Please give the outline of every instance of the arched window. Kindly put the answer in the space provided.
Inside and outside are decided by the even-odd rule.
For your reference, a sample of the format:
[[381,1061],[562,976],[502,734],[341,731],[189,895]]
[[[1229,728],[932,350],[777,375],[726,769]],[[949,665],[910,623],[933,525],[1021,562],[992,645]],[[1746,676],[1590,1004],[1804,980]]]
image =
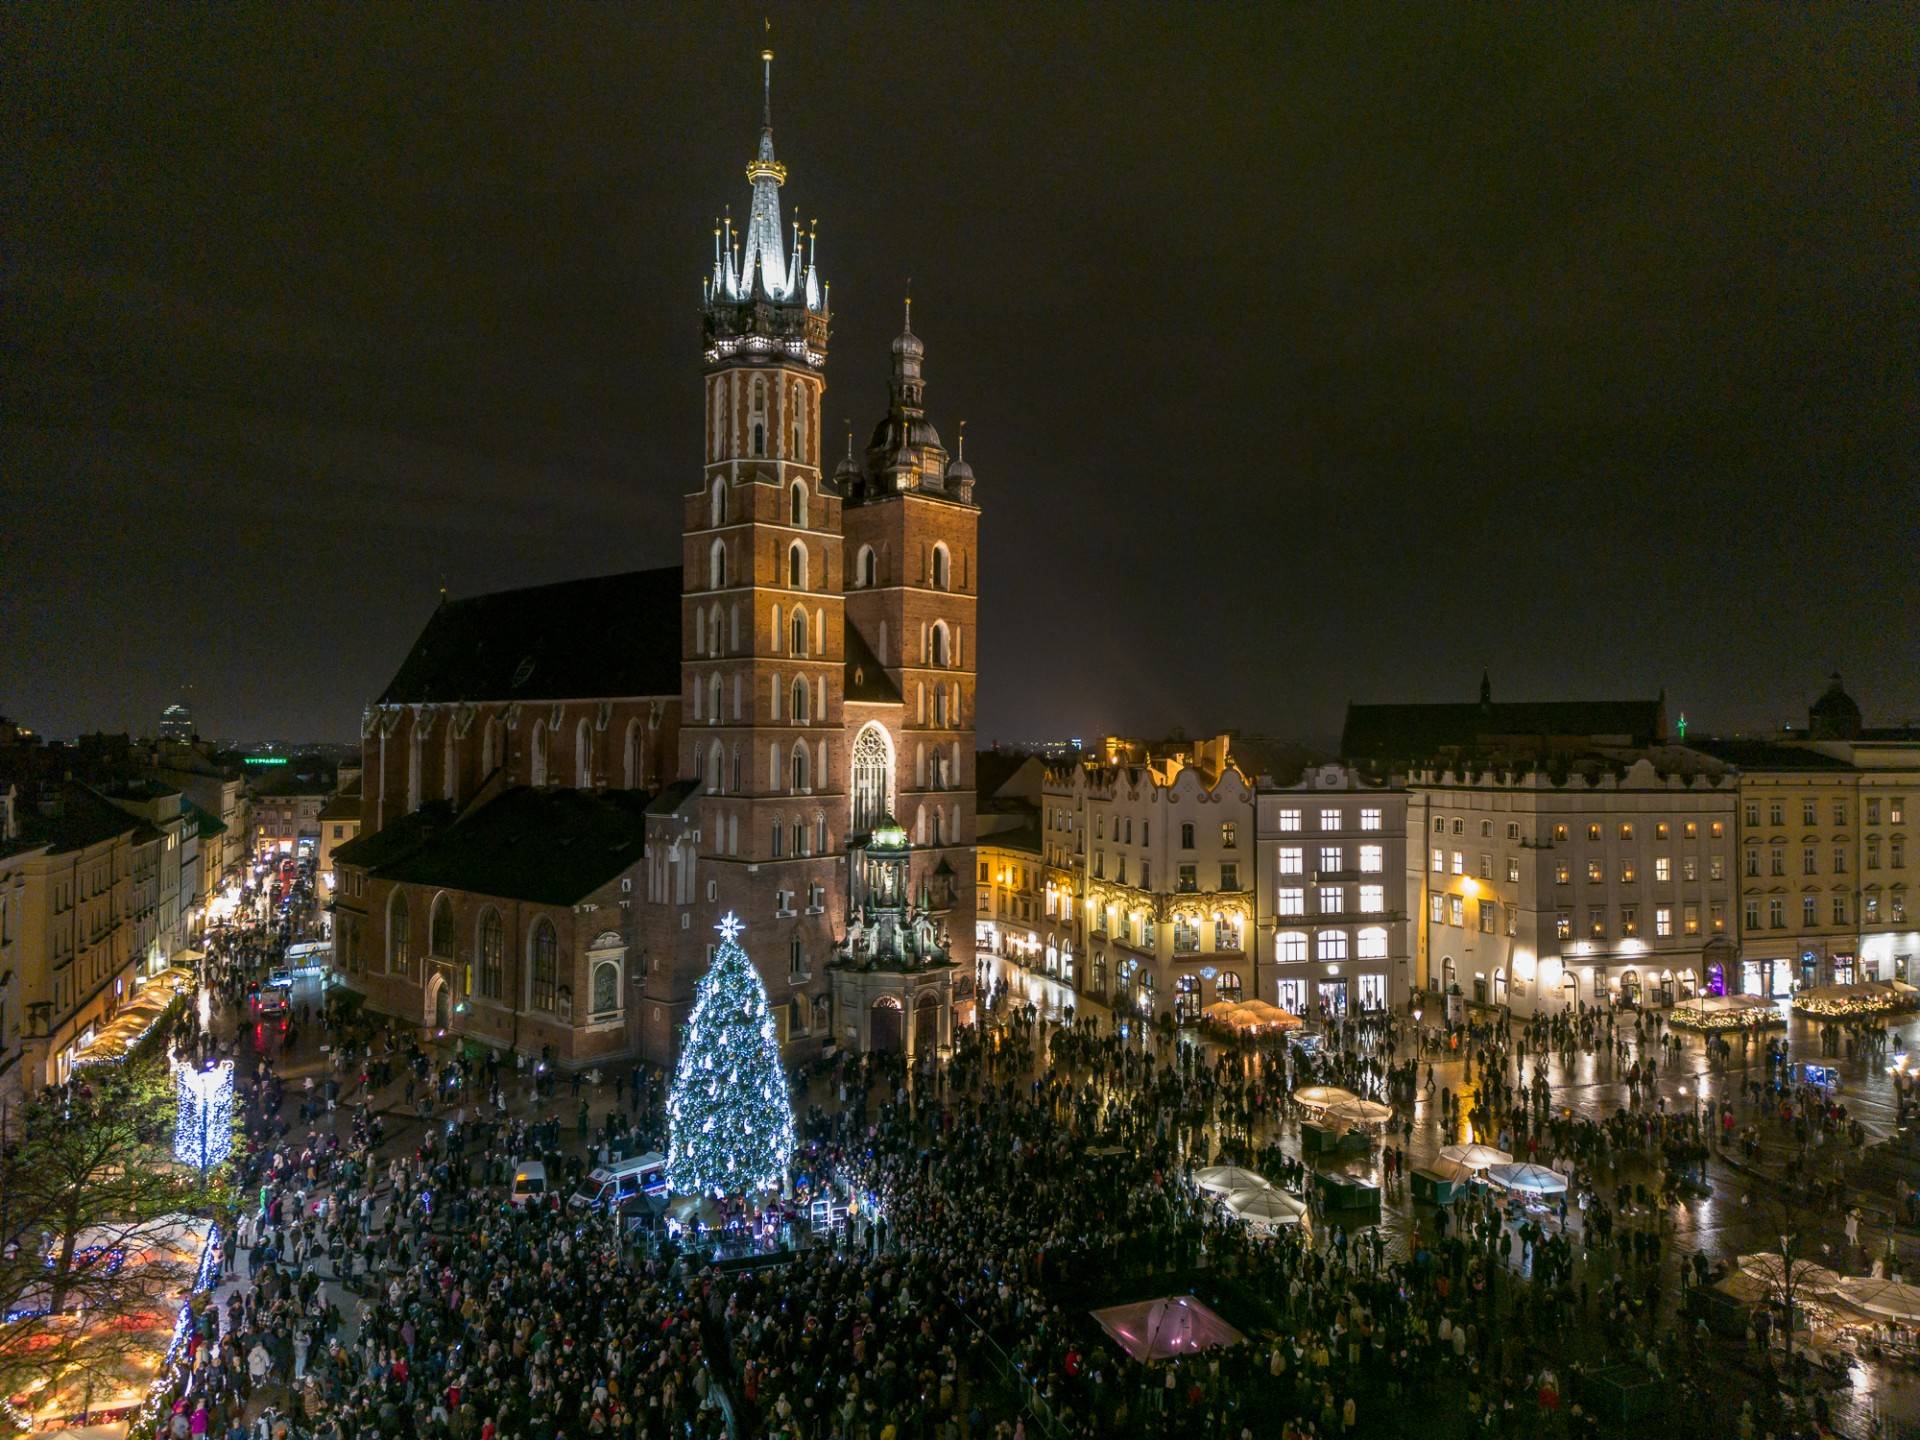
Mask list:
[[477,933],[476,949],[480,997],[489,1000],[500,1000],[503,991],[504,927],[499,911],[489,908],[483,913]]
[[626,728],[623,749],[623,788],[632,789],[644,788],[644,779],[641,740],[641,727],[638,718],[632,718]]
[[794,743],[790,768],[792,789],[796,792],[805,792],[811,789],[811,757],[804,740]]
[[417,718],[410,733],[408,756],[407,804],[409,812],[419,809],[422,801],[422,779],[425,727]]
[[551,922],[543,918],[535,922],[529,937],[530,972],[530,1003],[534,1009],[551,1012],[556,1008],[558,972],[557,935]]
[[796,677],[792,683],[790,698],[790,719],[797,724],[808,724],[811,707],[811,691],[804,677]]
[[489,718],[483,730],[482,775],[490,775],[503,760],[503,729],[498,716]]
[[944,837],[943,814],[939,807],[934,807],[931,816],[931,845],[938,847],[944,844]]
[[1361,959],[1380,959],[1388,957],[1388,935],[1386,929],[1378,927],[1369,927],[1358,930],[1356,938],[1357,957]]
[[717,477],[712,486],[710,502],[709,516],[711,527],[718,528],[725,523],[726,505],[725,480]]
[[792,612],[790,623],[790,648],[793,655],[804,657],[809,653],[809,629],[806,611],[797,605]]
[[591,1014],[598,1017],[619,1011],[619,965],[612,961],[602,961],[594,966],[591,993]]
[[946,590],[951,588],[951,561],[950,552],[944,542],[937,542],[933,549],[932,558],[931,582],[934,589]]
[[713,458],[717,460],[725,457],[725,440],[729,427],[727,378],[724,374],[716,378],[712,406],[712,444]]
[[409,908],[404,893],[396,888],[389,902],[387,922],[387,972],[411,979],[410,922]]
[[708,715],[709,723],[718,724],[723,717],[722,712],[722,679],[719,673],[715,672],[708,679]]
[[450,899],[442,893],[433,901],[430,913],[430,953],[437,959],[452,959],[454,954],[454,917]]
[[797,528],[805,528],[807,524],[807,496],[805,483],[801,481],[795,481],[790,488],[790,523]]
[[931,628],[928,659],[930,664],[936,667],[946,667],[951,663],[950,654],[950,637],[946,622],[937,620]]
[[890,746],[880,726],[870,723],[858,733],[851,754],[852,829],[857,833],[869,833],[892,808],[892,778],[893,758]]
[[807,588],[807,553],[804,545],[796,540],[789,547],[788,555],[787,576],[788,584],[791,588],[802,589]]
[[708,755],[706,787],[710,793],[721,793],[723,776],[723,752],[721,744],[716,740],[711,744]]
[[803,383],[796,381],[792,391],[793,435],[792,455],[804,463],[808,458],[808,389]]
[[724,589],[728,582],[727,552],[724,540],[716,539],[710,548],[709,565],[709,582],[711,589]]
[[1283,963],[1294,963],[1305,962],[1308,958],[1308,940],[1305,932],[1293,931],[1285,931],[1278,934],[1276,938],[1276,960]]
[[1315,944],[1317,961],[1342,961],[1348,958],[1348,936],[1344,930],[1328,929],[1317,932]]
[[592,730],[588,720],[582,717],[576,728],[574,788],[583,789],[591,788],[593,780],[592,749]]
[[1457,982],[1457,971],[1454,958],[1450,956],[1445,956],[1442,963],[1442,982],[1443,990],[1451,991]]
[[706,615],[704,611],[696,609],[695,618],[694,654],[699,655],[704,655],[707,648],[706,631]]
[[862,545],[857,553],[855,568],[855,588],[873,588],[877,583],[877,558],[871,545]]
[[766,383],[764,377],[756,376],[753,380],[751,392],[750,416],[751,456],[758,458],[766,455]]
[[740,744],[736,742],[732,751],[732,763],[731,788],[738,793],[743,787],[743,753]]
[[1243,994],[1241,978],[1236,971],[1222,971],[1217,977],[1215,983],[1216,1000],[1232,1003],[1237,1003],[1242,1000]]
[[537,787],[547,785],[547,735],[545,721],[535,721],[530,738],[530,784]]
[[1198,1019],[1200,1008],[1200,982],[1198,976],[1189,974],[1177,976],[1175,984],[1174,1015],[1177,1024],[1191,1024]]

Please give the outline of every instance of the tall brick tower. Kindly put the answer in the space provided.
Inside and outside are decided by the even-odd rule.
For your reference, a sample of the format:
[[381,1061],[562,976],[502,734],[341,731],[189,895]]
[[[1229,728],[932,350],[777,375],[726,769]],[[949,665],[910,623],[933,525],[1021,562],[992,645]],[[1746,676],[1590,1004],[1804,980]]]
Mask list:
[[896,736],[897,817],[915,849],[912,882],[914,904],[946,918],[952,952],[971,971],[974,922],[974,754],[979,510],[973,499],[974,475],[962,456],[951,460],[924,408],[924,343],[913,332],[910,299],[903,331],[893,342],[888,415],[874,428],[862,465],[849,453],[834,481],[846,499],[843,522],[850,564],[846,599],[847,621],[893,682],[901,699]]
[[[784,243],[778,197],[787,172],[775,157],[770,102],[772,53],[764,53],[767,99],[758,151],[747,168],[753,203],[744,229],[720,223],[704,302],[705,461],[701,485],[684,501],[681,773],[699,781],[701,908],[736,911],[748,924],[748,943],[777,1009],[786,1004],[794,1030],[807,1026],[836,929],[832,900],[843,887],[844,781],[841,762],[844,653],[840,498],[822,481],[818,450],[828,328],[827,292],[813,263],[813,238],[794,220],[790,248]],[[712,939],[705,933],[687,938],[692,947]]]

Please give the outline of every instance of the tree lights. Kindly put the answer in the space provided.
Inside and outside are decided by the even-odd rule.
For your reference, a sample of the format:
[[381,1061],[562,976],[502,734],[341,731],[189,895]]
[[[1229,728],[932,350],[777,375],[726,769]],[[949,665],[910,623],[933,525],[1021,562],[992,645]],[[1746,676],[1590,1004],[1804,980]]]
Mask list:
[[688,1195],[742,1195],[777,1188],[782,1182],[795,1145],[792,1109],[781,1062],[775,1027],[762,981],[737,938],[743,924],[730,911],[716,927],[723,937],[712,966],[699,982],[668,1104],[670,1124],[668,1179],[671,1190]]
[[175,1071],[177,1095],[174,1147],[175,1158],[204,1171],[228,1158],[232,1148],[233,1062],[227,1059],[205,1070],[183,1065]]

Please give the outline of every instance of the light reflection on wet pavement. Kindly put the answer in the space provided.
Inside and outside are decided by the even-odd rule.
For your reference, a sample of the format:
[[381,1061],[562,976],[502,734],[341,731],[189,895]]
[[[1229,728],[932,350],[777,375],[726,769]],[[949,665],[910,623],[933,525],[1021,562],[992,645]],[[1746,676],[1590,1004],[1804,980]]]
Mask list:
[[[1711,1262],[1780,1247],[1779,1222],[1790,1215],[1801,1254],[1846,1274],[1864,1274],[1887,1246],[1895,1199],[1887,1193],[1850,1192],[1849,1201],[1865,1210],[1860,1251],[1847,1255],[1843,1210],[1810,1206],[1774,1176],[1793,1156],[1779,1124],[1747,1103],[1743,1090],[1749,1080],[1767,1080],[1766,1037],[1787,1037],[1790,1060],[1836,1067],[1841,1077],[1838,1099],[1866,1129],[1870,1146],[1894,1134],[1898,1105],[1888,1067],[1894,1055],[1920,1043],[1920,1015],[1889,1016],[1887,1049],[1848,1056],[1843,1038],[1836,1054],[1823,1053],[1819,1025],[1794,1015],[1784,1032],[1776,1026],[1742,1049],[1736,1039],[1728,1064],[1709,1063],[1702,1037],[1678,1031],[1683,1047],[1668,1061],[1659,1044],[1640,1049],[1629,1014],[1616,1034],[1630,1042],[1628,1058],[1619,1061],[1609,1047],[1592,1054],[1577,1049],[1568,1065],[1559,1053],[1529,1053],[1524,1062],[1527,1081],[1544,1059],[1556,1116],[1564,1110],[1600,1123],[1633,1106],[1625,1074],[1641,1055],[1663,1059],[1653,1091],[1642,1099],[1642,1111],[1664,1100],[1668,1114],[1731,1099],[1738,1128],[1758,1123],[1763,1138],[1757,1165],[1735,1166],[1714,1151],[1706,1166],[1712,1192],[1666,1209],[1662,1219],[1663,1324],[1674,1322],[1682,1263],[1703,1249]],[[1920,1370],[1856,1360],[1845,1384],[1826,1391],[1834,1423],[1843,1436],[1920,1435]],[[1456,1105],[1453,1133],[1441,1134],[1441,1089],[1462,1100],[1465,1060],[1434,1057],[1433,1096],[1425,1088],[1427,1058],[1423,1057],[1411,1140],[1404,1145],[1408,1170],[1427,1165],[1444,1145],[1477,1137],[1460,1116],[1471,1104]],[[1368,1156],[1321,1162],[1321,1168],[1363,1178],[1383,1187],[1381,1229],[1391,1255],[1406,1256],[1417,1220],[1425,1237],[1434,1233],[1430,1206],[1418,1216],[1407,1185],[1385,1189],[1378,1142]],[[1892,1236],[1907,1279],[1920,1275],[1920,1231],[1904,1227]],[[1298,1126],[1257,1126],[1257,1143],[1278,1139],[1284,1154],[1300,1159]],[[1825,1179],[1832,1173],[1831,1148],[1822,1148],[1802,1171]],[[1391,1143],[1400,1144],[1404,1105],[1398,1105]],[[1617,1218],[1623,1225],[1644,1225],[1645,1213]],[[1607,1182],[1602,1195],[1611,1202],[1614,1182]],[[1052,997],[1036,992],[1027,998],[1043,1003]],[[1580,1223],[1569,1195],[1572,1227]],[[1395,1059],[1406,1060],[1404,1042]]]

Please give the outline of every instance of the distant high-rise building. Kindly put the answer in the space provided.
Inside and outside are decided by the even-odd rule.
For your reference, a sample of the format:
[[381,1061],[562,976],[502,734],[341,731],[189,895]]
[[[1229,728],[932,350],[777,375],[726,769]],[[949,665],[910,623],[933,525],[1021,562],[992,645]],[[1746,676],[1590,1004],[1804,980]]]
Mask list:
[[163,711],[160,719],[158,731],[159,738],[166,741],[191,742],[196,734],[191,710],[185,701],[181,700],[168,705]]

